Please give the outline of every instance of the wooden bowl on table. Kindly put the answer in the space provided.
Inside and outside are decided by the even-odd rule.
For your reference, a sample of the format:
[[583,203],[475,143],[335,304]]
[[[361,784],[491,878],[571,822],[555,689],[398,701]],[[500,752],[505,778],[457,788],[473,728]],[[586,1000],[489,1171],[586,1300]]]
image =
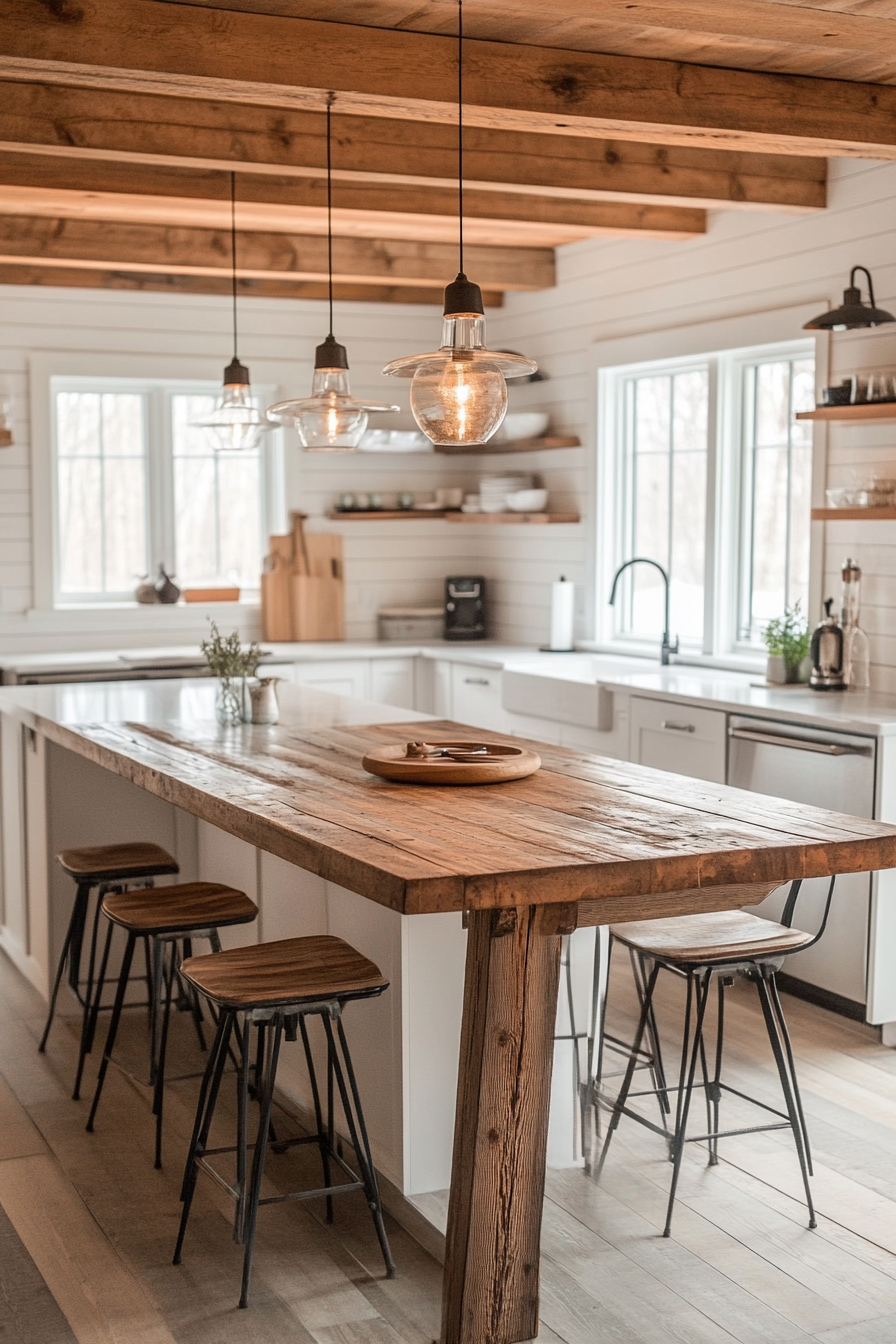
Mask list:
[[453,785],[477,785],[507,782],[527,777],[540,768],[540,757],[533,751],[508,744],[449,741],[433,741],[391,745],[375,749],[365,754],[362,760],[363,768],[370,773],[395,782],[418,784]]

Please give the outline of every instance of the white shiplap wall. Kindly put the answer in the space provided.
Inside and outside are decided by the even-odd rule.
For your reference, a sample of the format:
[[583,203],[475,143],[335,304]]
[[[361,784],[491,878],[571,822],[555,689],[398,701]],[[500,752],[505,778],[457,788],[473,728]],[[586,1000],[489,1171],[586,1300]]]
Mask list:
[[[337,527],[345,534],[349,637],[374,635],[376,608],[384,602],[440,601],[443,576],[451,572],[482,572],[490,579],[497,636],[527,644],[541,643],[546,634],[550,583],[562,573],[579,585],[578,632],[583,637],[593,632],[594,341],[840,298],[851,264],[862,263],[873,269],[880,304],[896,309],[896,165],[835,161],[831,166],[830,209],[820,214],[722,213],[712,216],[707,235],[687,242],[620,240],[574,244],[558,250],[558,285],[545,293],[510,295],[504,309],[489,316],[489,344],[532,353],[551,380],[518,388],[511,385],[511,408],[551,410],[554,429],[580,434],[583,448],[501,457],[446,459],[438,456],[312,457],[287,447],[287,505],[311,513],[315,526]],[[177,356],[187,376],[217,376],[229,353],[227,304],[223,299],[50,289],[1,288],[0,377],[15,397],[16,448],[0,452],[0,648],[111,646],[123,643],[122,631],[94,628],[86,616],[62,630],[27,611],[33,604],[27,361],[33,351],[126,351]],[[439,483],[474,487],[479,472],[515,467],[540,473],[557,509],[579,509],[583,523],[555,528],[462,526],[438,522],[326,524],[319,522],[338,490],[354,488],[432,492]],[[866,623],[872,636],[873,685],[896,691],[896,524],[839,524],[826,527],[825,592],[839,592],[838,565],[847,552],[857,557],[865,572]],[[337,334],[348,345],[355,392],[407,403],[407,384],[378,375],[384,359],[418,349],[432,349],[440,331],[438,310],[413,306],[337,305]],[[323,304],[249,299],[241,304],[241,351],[256,380],[279,384],[285,393],[309,388],[313,348],[326,330]],[[867,464],[896,461],[896,432],[891,427],[831,427],[828,470],[832,484]],[[832,371],[835,380],[859,367],[896,366],[896,342],[887,331],[834,337]],[[183,626],[165,628],[163,612],[153,611],[153,630],[127,632],[128,644],[182,642],[193,637]],[[394,423],[410,426],[407,410]]]
[[[569,245],[558,252],[558,286],[549,292],[510,296],[500,316],[491,322],[492,343],[534,354],[552,379],[520,390],[518,400],[553,408],[553,424],[583,436],[585,448],[544,456],[545,484],[579,494],[587,511],[593,458],[595,375],[589,351],[594,342],[655,331],[669,331],[670,353],[675,351],[675,331],[683,326],[809,304],[840,303],[851,265],[862,264],[872,270],[878,304],[896,313],[896,165],[842,160],[830,163],[829,209],[820,214],[720,213],[712,216],[707,236],[685,242],[644,241],[590,242]],[[839,523],[825,527],[824,592],[840,598],[839,564],[848,553],[858,559],[864,571],[864,618],[872,643],[872,686],[896,693],[896,523]],[[530,622],[547,609],[548,583],[561,563],[577,581],[593,574],[593,528],[584,526],[534,547],[528,535],[506,539],[499,566],[513,618]],[[828,429],[828,484],[839,484],[854,473],[896,462],[896,422],[866,427],[832,425]],[[831,382],[836,382],[856,370],[896,369],[896,338],[886,326],[871,332],[838,334],[831,339]],[[589,634],[594,628],[587,592],[580,593],[579,634]]]

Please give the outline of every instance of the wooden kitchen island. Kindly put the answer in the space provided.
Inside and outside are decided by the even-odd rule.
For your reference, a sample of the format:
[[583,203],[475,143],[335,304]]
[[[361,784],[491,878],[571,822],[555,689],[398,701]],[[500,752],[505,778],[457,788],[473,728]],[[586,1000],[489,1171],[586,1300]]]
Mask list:
[[[397,785],[365,774],[359,762],[366,748],[421,736],[420,716],[363,724],[365,706],[294,687],[285,687],[283,722],[275,727],[219,728],[209,716],[212,687],[191,687],[187,698],[156,686],[109,700],[119,714],[98,716],[95,687],[16,688],[0,692],[3,737],[5,923],[9,925],[14,869],[7,796],[15,771],[39,773],[40,742],[64,750],[277,858],[408,918],[463,911],[467,929],[466,970],[443,1298],[443,1344],[511,1344],[537,1335],[540,1227],[561,935],[584,925],[731,908],[755,902],[786,879],[896,867],[896,828],[554,747],[537,745],[543,768],[531,778],[507,784],[453,789]],[[22,957],[48,965],[47,914],[40,923],[38,891],[29,893],[32,905]],[[471,737],[472,730],[429,720],[425,735]]]

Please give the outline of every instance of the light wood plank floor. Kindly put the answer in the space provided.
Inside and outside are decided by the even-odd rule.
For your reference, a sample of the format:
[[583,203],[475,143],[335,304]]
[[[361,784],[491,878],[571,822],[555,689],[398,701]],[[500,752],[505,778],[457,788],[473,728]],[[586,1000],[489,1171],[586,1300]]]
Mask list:
[[[671,1240],[660,1238],[670,1171],[660,1139],[623,1119],[599,1186],[578,1170],[549,1171],[545,1209],[541,1340],[559,1344],[896,1344],[896,1052],[882,1048],[872,1030],[786,997],[815,1155],[819,1229],[807,1231],[794,1151],[788,1132],[725,1141],[720,1165],[709,1170],[699,1144],[687,1151]],[[182,1267],[169,1264],[179,1215],[177,1193],[196,1089],[194,1081],[171,1086],[166,1104],[166,1170],[152,1170],[152,1127],[146,1092],[112,1071],[94,1136],[84,1133],[87,1105],[68,1099],[76,1049],[74,1035],[63,1026],[54,1031],[47,1058],[36,1053],[44,1008],[38,996],[0,954],[0,1203],[82,1344],[429,1344],[438,1334],[441,1267],[393,1221],[388,1222],[400,1275],[385,1281],[366,1207],[356,1195],[337,1201],[335,1227],[326,1228],[320,1209],[292,1204],[264,1209],[260,1215],[253,1304],[247,1312],[236,1309],[241,1249],[231,1241],[230,1202],[201,1180]],[[731,993],[726,1079],[777,1105],[777,1085],[753,988],[741,984]],[[611,1025],[620,1035],[631,1030],[634,1008],[629,975],[618,965],[611,995]],[[313,1153],[300,1149],[275,1161],[278,1184],[318,1178]],[[679,986],[663,988],[661,1011],[670,1062],[675,1057],[674,1028],[680,1017]],[[436,1224],[444,1221],[444,1191],[416,1201]],[[141,1040],[142,1024],[134,1013],[134,1043]],[[20,1333],[15,1344],[45,1344]]]

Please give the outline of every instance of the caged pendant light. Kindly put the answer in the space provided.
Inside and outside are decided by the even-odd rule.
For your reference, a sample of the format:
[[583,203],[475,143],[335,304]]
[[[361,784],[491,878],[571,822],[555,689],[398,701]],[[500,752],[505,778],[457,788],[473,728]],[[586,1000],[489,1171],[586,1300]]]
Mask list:
[[261,412],[252,400],[249,371],[239,360],[237,350],[236,199],[235,172],[230,173],[231,198],[231,254],[233,357],[224,372],[221,402],[209,416],[191,422],[194,426],[206,428],[217,451],[236,451],[251,450],[257,447],[264,432],[275,427]]
[[523,356],[509,352],[490,351],[486,348],[484,308],[480,286],[468,280],[464,272],[463,243],[463,43],[462,0],[458,0],[458,163],[459,271],[455,280],[446,287],[441,348],[435,352],[395,359],[384,367],[383,374],[412,378],[410,398],[412,411],[419,428],[438,446],[475,446],[487,442],[500,427],[507,409],[506,379],[534,375],[538,364]]
[[335,340],[333,326],[331,108],[336,96],[330,92],[327,100],[326,115],[329,334],[317,350],[310,397],[283,401],[268,408],[268,417],[278,423],[293,424],[306,451],[345,452],[356,450],[367,428],[369,412],[398,412],[399,406],[373,401],[360,401],[351,396],[346,348]]

